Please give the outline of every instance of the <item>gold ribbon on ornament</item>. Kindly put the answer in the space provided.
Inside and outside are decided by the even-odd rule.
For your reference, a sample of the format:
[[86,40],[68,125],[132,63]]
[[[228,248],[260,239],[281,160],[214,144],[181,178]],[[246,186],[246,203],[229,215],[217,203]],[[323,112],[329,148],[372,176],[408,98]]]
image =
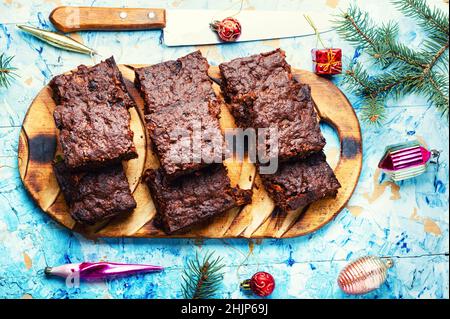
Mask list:
[[327,56],[328,62],[324,63],[317,63],[317,65],[321,67],[321,68],[324,72],[328,72],[333,68],[335,68],[340,71],[342,70],[342,62],[340,61],[336,61],[336,52],[335,54],[331,48],[328,51]]

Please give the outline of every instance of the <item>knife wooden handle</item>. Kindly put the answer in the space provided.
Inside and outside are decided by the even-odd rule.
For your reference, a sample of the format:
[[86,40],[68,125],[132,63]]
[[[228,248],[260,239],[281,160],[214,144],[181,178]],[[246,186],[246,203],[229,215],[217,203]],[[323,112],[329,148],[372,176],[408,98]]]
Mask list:
[[50,15],[50,20],[59,31],[66,32],[72,32],[88,30],[133,30],[156,29],[164,28],[166,24],[164,9],[148,8],[118,8],[96,7],[84,7],[60,6],[53,10]]

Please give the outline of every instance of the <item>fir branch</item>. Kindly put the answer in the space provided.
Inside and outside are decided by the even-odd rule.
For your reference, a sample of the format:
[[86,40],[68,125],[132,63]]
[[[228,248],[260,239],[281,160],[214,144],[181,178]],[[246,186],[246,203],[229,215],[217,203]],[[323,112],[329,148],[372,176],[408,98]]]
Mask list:
[[213,258],[213,254],[212,252],[208,254],[200,261],[197,253],[195,259],[196,260],[190,260],[182,278],[183,279],[182,290],[185,299],[202,299],[211,298],[215,293],[219,287],[222,281],[223,275],[222,269],[224,265],[221,257]]
[[447,43],[441,47],[426,66],[424,70],[424,73],[427,74],[430,72],[439,60],[440,58],[444,56],[446,52],[449,48],[449,43],[447,40]]
[[358,63],[348,69],[346,72],[347,76],[342,83],[350,89],[356,90],[358,94],[372,98],[378,98],[381,96],[387,97],[389,95],[396,97],[400,94],[401,91],[406,91],[411,92],[420,87],[423,77],[423,73],[417,73],[407,72],[403,74],[397,69],[393,69],[392,71],[386,71],[383,75],[370,77],[368,73],[363,69],[362,65]]
[[428,5],[425,0],[393,0],[393,4],[401,11],[407,16],[411,17],[417,20],[420,26],[425,30],[432,33],[440,36],[442,35],[449,36],[449,30],[448,17],[442,11],[435,8],[431,9]]
[[355,44],[361,44],[365,47],[375,47],[375,33],[372,33],[375,28],[373,21],[369,17],[368,13],[364,13],[356,7],[350,7],[348,13],[344,13],[343,18],[348,21],[356,33],[352,36],[351,34],[347,34],[348,30],[344,24],[342,28],[338,28],[337,31],[343,35],[348,35],[346,40]]
[[370,78],[368,74],[362,67],[361,63],[356,63],[348,69],[345,73],[348,76],[344,78],[343,84],[350,89],[357,91],[356,93],[367,95],[373,94],[374,90],[370,82]]
[[428,82],[431,87],[428,91],[429,101],[436,105],[437,109],[441,111],[443,115],[448,119],[449,113],[449,86],[448,77],[443,76],[439,74],[430,73],[428,76]]
[[377,59],[381,59],[384,58],[384,48],[379,45],[378,35],[381,33],[379,29],[370,18],[367,12],[362,12],[358,7],[351,5],[347,11],[338,16],[340,19],[334,21],[337,33],[353,45],[357,45],[366,50],[368,54]]
[[383,103],[380,99],[376,98],[368,98],[363,101],[362,115],[363,119],[364,120],[372,124],[376,124],[379,125],[385,118],[385,109]]
[[17,76],[17,75],[14,71],[18,70],[10,64],[13,59],[13,57],[7,57],[3,52],[0,56],[0,87],[3,87],[8,88],[10,84],[11,79]]
[[378,80],[380,84],[378,88],[371,96],[375,98],[382,94],[386,96],[390,94],[398,98],[399,91],[406,89],[408,87],[414,87],[408,83],[411,81],[415,81],[420,80],[420,76],[408,76],[410,75],[402,77],[390,76],[384,76],[379,78]]
[[[388,42],[389,52],[386,53],[396,59],[418,68],[426,68],[427,62],[423,57],[424,55],[419,54],[405,45],[392,40]],[[396,62],[395,61],[390,62]]]
[[[382,66],[382,72],[373,76],[366,71],[360,63],[352,63],[346,72],[343,84],[361,96],[363,104],[363,117],[370,122],[377,122],[384,118],[384,101],[388,98],[399,98],[405,94],[416,93],[428,97],[429,102],[433,103],[443,114],[448,116],[448,51],[449,47],[448,30],[448,20],[443,13],[436,9],[432,10],[428,8],[423,0],[393,0],[394,4],[401,7],[403,12],[419,21],[428,37],[423,43],[424,48],[419,52],[397,41],[398,25],[394,23],[389,23],[378,27],[370,18],[368,14],[351,5],[347,12],[342,14],[340,20],[336,21],[336,27],[339,34],[349,42],[364,49],[365,53],[372,57],[374,62]],[[433,21],[432,25],[423,26],[424,21]],[[447,34],[442,33],[446,30]]]

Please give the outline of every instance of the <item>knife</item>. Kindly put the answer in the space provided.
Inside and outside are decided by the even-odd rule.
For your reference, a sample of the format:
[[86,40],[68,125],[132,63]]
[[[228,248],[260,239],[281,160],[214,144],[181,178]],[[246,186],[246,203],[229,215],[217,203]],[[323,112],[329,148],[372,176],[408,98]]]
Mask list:
[[215,20],[221,20],[231,15],[238,19],[242,27],[242,33],[237,42],[304,36],[314,34],[313,30],[304,17],[304,13],[309,15],[315,23],[319,32],[329,31],[332,27],[325,15],[328,10],[324,8],[321,12],[243,10],[237,14],[232,12],[209,10],[171,10],[159,8],[121,8],[61,6],[54,9],[50,15],[50,20],[59,31],[66,32],[74,32],[88,30],[134,30],[163,29],[164,35],[164,43],[169,46],[216,44],[221,42],[216,33],[211,30],[209,24]]

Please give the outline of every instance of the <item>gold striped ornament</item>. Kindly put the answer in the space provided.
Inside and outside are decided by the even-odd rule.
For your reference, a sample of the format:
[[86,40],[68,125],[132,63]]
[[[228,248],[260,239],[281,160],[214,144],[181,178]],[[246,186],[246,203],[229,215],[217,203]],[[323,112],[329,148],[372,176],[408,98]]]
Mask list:
[[97,54],[96,51],[73,39],[65,35],[58,33],[29,26],[27,25],[17,25],[18,28],[27,33],[32,35],[37,38],[55,47],[66,50],[79,53],[91,55]]
[[357,259],[345,267],[340,273],[337,281],[339,286],[346,294],[357,295],[365,294],[379,288],[386,280],[387,276],[387,270],[393,266],[393,261],[389,259],[382,260],[381,258],[374,256],[366,256]]

